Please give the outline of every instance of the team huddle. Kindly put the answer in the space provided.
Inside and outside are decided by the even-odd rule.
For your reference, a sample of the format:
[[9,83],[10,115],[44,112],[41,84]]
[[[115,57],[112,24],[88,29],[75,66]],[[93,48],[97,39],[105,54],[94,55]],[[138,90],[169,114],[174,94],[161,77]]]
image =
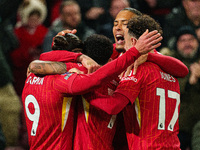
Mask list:
[[28,134],[30,149],[37,149],[96,150],[112,150],[116,149],[145,150],[149,149],[156,150],[161,149],[180,150],[180,143],[177,135],[179,131],[179,125],[178,121],[180,106],[180,90],[177,78],[184,77],[188,74],[188,69],[182,62],[175,58],[159,54],[155,49],[161,45],[162,35],[162,31],[160,25],[152,18],[132,8],[125,8],[119,12],[114,22],[113,33],[115,40],[115,45],[106,36],[94,34],[82,42],[75,34],[76,30],[65,30],[60,32],[54,37],[52,45],[52,51],[41,54],[40,59],[32,62],[29,66],[26,80],[22,95],[22,99]]

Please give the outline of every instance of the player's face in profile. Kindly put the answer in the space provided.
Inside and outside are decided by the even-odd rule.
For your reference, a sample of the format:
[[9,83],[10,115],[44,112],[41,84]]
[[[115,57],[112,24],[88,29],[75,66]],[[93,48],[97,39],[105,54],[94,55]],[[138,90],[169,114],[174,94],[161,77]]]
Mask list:
[[120,50],[122,51],[124,50],[125,42],[124,37],[124,33],[127,27],[128,22],[131,18],[136,16],[135,14],[130,11],[126,10],[119,12],[118,15],[117,14],[115,21],[114,19],[113,33],[115,40],[116,46],[116,48],[119,52]]

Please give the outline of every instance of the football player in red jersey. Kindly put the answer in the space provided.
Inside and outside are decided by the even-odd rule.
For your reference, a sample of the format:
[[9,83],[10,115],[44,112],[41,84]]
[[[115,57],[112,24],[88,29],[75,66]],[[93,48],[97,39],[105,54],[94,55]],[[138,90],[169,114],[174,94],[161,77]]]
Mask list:
[[[167,149],[180,150],[180,143],[177,135],[179,131],[179,126],[178,121],[180,105],[180,90],[178,80],[174,77],[168,74],[161,69],[155,64],[150,62],[146,62],[138,67],[136,76],[134,75],[132,70],[128,77],[122,77],[122,78],[116,90],[112,96],[107,96],[99,94],[99,99],[93,99],[89,104],[94,105],[104,110],[110,114],[116,114],[123,110],[126,132],[129,149],[135,149],[139,150],[148,149]],[[143,16],[138,16],[131,19],[128,24],[124,35],[126,43],[125,44],[125,48],[127,49],[135,45],[141,33],[147,29],[152,30],[157,30],[162,33],[160,26],[154,19],[147,15],[141,15]],[[98,92],[93,95],[97,96]]]

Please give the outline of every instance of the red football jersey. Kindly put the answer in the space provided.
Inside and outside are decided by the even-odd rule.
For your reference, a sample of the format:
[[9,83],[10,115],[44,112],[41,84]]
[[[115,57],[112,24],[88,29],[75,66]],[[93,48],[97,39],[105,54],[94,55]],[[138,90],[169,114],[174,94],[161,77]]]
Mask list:
[[155,64],[147,62],[142,65],[138,67],[137,74],[133,76],[132,71],[129,76],[121,80],[116,92],[125,95],[129,99],[132,104],[127,106],[124,111],[124,119],[129,147],[129,149],[135,149],[139,150],[150,149],[180,149],[180,143],[177,135],[179,131],[179,126],[178,121],[180,105],[180,91],[179,84],[176,78],[164,72]]
[[[74,141],[74,149],[77,150],[89,150],[87,149],[94,150],[112,150],[113,148],[112,144],[116,129],[116,123],[115,123],[117,115],[110,115],[103,111],[89,104],[89,101],[96,98],[95,95],[92,95],[89,93],[84,96],[81,97],[83,98],[78,101],[78,115],[77,124]],[[105,85],[95,91],[106,94],[113,93],[110,91],[114,91],[115,88],[111,89],[112,88],[108,88],[108,85]]]
[[62,75],[48,76],[41,78],[37,77],[32,73],[27,79],[25,85],[22,96],[22,99],[27,127],[29,139],[29,143],[30,149],[72,149],[72,142],[74,123],[74,108],[75,102],[71,97],[67,97],[62,93],[67,93],[69,89],[67,88],[70,83],[66,80],[69,76],[69,74]]

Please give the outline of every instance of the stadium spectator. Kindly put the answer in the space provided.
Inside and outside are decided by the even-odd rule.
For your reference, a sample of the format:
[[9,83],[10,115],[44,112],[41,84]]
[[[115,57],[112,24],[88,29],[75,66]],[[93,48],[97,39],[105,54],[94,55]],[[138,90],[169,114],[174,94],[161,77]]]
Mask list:
[[177,1],[171,0],[166,1],[164,0],[137,0],[139,8],[137,9],[139,10],[143,13],[150,15],[152,17],[160,23],[161,27],[163,27],[165,23],[165,16],[169,14],[173,8],[179,5],[180,5],[181,1],[182,0],[175,0]]
[[99,17],[105,14],[107,9],[108,9],[108,5],[110,0],[104,1],[106,0],[86,0],[84,1],[80,0],[76,0],[79,4],[81,8],[81,10],[82,18],[86,24],[88,26],[96,31],[96,26],[97,28],[98,24]]
[[198,31],[200,31],[199,29],[200,25],[200,10],[199,12],[200,6],[200,1],[198,0],[182,0],[180,6],[176,7],[177,8],[172,9],[171,13],[166,16],[165,23],[163,29],[163,35],[164,39],[163,43],[163,47],[167,47],[171,49],[172,49],[173,43],[174,45],[175,34],[180,27],[185,25],[189,25],[193,27],[196,31],[198,37],[200,37],[200,35]]
[[60,6],[60,14],[59,18],[55,20],[51,26],[50,25],[49,31],[46,36],[44,40],[43,47],[43,52],[46,52],[51,51],[51,45],[53,37],[56,36],[57,33],[63,30],[68,29],[73,30],[71,29],[76,29],[78,30],[77,35],[81,40],[85,40],[88,36],[95,33],[95,31],[87,26],[81,18],[80,6],[79,5],[76,1],[70,0],[66,1],[63,1]]

